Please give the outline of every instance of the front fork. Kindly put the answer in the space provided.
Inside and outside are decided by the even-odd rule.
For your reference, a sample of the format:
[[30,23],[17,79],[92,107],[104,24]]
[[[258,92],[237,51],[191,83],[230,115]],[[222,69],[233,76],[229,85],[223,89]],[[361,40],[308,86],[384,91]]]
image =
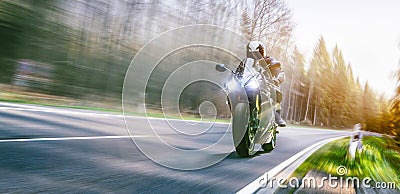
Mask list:
[[233,111],[235,107],[236,104],[240,102],[245,98],[249,104],[249,111],[250,115],[248,122],[248,128],[251,133],[255,135],[255,134],[259,127],[261,112],[261,98],[258,92],[254,92],[250,93],[251,92],[247,93],[247,97],[239,94],[233,94],[231,100],[228,96],[227,100],[227,104],[229,107],[231,111]]
[[251,113],[249,120],[249,127],[251,131],[251,133],[255,134],[258,128],[259,128],[260,118],[261,109],[260,104],[260,95],[258,94],[257,93],[253,100],[249,98],[249,102],[250,106],[249,105],[250,111],[250,115]]

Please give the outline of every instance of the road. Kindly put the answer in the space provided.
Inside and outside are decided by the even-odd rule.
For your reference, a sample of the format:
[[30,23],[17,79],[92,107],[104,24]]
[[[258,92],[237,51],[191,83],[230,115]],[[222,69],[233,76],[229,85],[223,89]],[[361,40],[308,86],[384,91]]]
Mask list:
[[[282,127],[278,136],[277,148],[269,153],[261,152],[254,157],[248,158],[241,158],[233,151],[227,157],[217,164],[198,170],[176,170],[159,165],[146,157],[137,147],[128,135],[123,117],[119,115],[88,111],[20,105],[0,102],[0,193],[23,193],[30,192],[63,193],[68,192],[103,193],[107,192],[120,193],[132,193],[151,192],[162,193],[195,192],[232,193],[239,190],[268,171],[302,150],[315,143],[325,139],[349,134],[349,131],[340,131],[317,129]],[[224,128],[225,124],[215,124],[213,129],[198,137],[184,140],[184,135],[169,134],[167,130],[159,136],[167,136],[168,141],[173,142],[178,146],[187,147],[200,147],[215,141],[215,136],[219,136],[225,132],[218,128]],[[145,119],[136,117],[135,121],[140,128]],[[160,151],[156,142],[152,148],[155,152]],[[159,119],[151,121],[156,123],[164,121]],[[181,158],[172,158],[177,161]]]

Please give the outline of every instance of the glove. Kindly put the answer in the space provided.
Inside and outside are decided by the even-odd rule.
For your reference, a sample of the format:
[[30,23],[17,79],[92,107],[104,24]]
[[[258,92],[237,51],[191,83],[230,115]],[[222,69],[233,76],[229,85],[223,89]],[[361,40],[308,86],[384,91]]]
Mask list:
[[265,59],[267,64],[270,65],[272,61],[276,60],[272,57],[268,57]]
[[272,80],[275,85],[278,86],[279,86],[280,82],[278,79],[274,79]]

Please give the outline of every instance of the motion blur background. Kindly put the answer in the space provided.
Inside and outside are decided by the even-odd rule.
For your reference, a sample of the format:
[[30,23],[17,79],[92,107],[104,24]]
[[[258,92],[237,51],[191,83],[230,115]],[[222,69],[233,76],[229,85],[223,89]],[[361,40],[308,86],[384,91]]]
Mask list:
[[[315,45],[312,59],[306,59],[293,42],[293,31],[295,27],[291,19],[291,11],[284,0],[253,0],[245,1],[223,0],[186,1],[170,0],[85,0],[58,1],[54,0],[1,0],[0,5],[0,66],[0,99],[4,101],[13,101],[33,103],[121,110],[121,98],[124,76],[132,59],[142,46],[161,33],[186,25],[201,24],[210,24],[229,29],[243,36],[249,40],[260,40],[266,43],[268,54],[282,61],[287,78],[282,87],[284,92],[283,117],[291,123],[342,128],[349,127],[360,121],[366,129],[394,135],[399,134],[400,110],[399,88],[396,96],[389,98],[376,92],[366,83],[360,83],[359,79],[355,76],[349,62],[346,62],[339,47],[327,48],[323,36]],[[169,63],[160,68],[159,74],[144,96],[148,107],[157,112],[160,108],[159,100],[160,84],[176,67],[174,65],[209,56],[216,61],[224,61],[225,57],[216,51],[204,49],[188,49],[181,52],[180,57],[174,57],[176,64]],[[200,85],[190,87],[183,93],[184,97],[181,105],[189,115],[198,115],[198,107],[204,96],[214,95],[216,99],[221,99],[216,88]],[[221,108],[218,117],[229,117],[228,110]],[[220,100],[215,106],[225,106],[224,100]],[[244,58],[245,45],[236,45],[242,49]],[[154,57],[158,53],[152,53],[148,57]],[[227,64],[233,68],[237,64]]]
[[[270,45],[287,45],[290,29],[288,10],[281,1],[271,1],[272,9],[277,13],[281,8],[284,12],[274,17],[273,13],[263,16],[277,21],[267,23],[272,26],[253,27],[249,29],[250,17],[246,10],[253,12],[252,8],[260,6],[262,2],[251,2],[251,6],[243,2],[229,1],[204,1],[200,2],[164,1],[109,1],[105,0],[73,1],[24,1],[0,1],[0,8],[1,36],[2,44],[0,58],[2,66],[1,77],[2,88],[8,88],[10,93],[29,92],[22,96],[14,96],[17,100],[40,101],[44,98],[46,103],[59,103],[67,105],[97,106],[115,109],[120,109],[122,88],[125,74],[131,61],[140,48],[147,42],[161,33],[186,25],[201,24],[210,24],[235,31],[250,38],[249,33],[256,34],[266,40],[266,32],[275,29],[282,31],[282,36],[278,36],[275,31],[268,37]],[[176,67],[192,60],[201,58],[221,62],[226,62],[226,57],[220,52],[211,51],[206,49],[192,48],[177,53],[169,59],[176,62],[160,68],[162,73],[152,77],[163,81]],[[197,109],[198,101],[196,97],[200,90],[208,88],[198,86],[196,95],[188,90],[186,99],[190,102],[185,102],[189,108]],[[150,85],[150,92],[160,93],[162,87]],[[157,107],[158,103],[156,99],[147,99],[150,107]],[[243,52],[243,58],[245,53],[245,45],[237,45]],[[155,53],[149,53],[149,57],[160,57]],[[285,46],[275,53],[284,52]],[[239,62],[235,61],[231,66],[236,66]],[[212,55],[216,55],[218,59],[213,59]],[[176,37],[177,42],[182,37]]]

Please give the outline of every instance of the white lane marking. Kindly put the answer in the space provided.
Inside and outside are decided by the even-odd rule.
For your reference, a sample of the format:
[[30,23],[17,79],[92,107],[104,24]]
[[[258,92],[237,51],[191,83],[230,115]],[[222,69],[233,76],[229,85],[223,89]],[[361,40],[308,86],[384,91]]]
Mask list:
[[50,138],[36,138],[28,139],[30,138],[20,139],[6,139],[0,140],[0,143],[13,142],[25,142],[44,141],[56,141],[75,140],[84,140],[103,139],[119,139],[136,137],[149,137],[151,136],[139,135],[135,135],[133,136],[92,136],[68,137]]
[[343,138],[347,137],[349,136],[342,136],[333,138],[323,140],[312,145],[306,148],[280,164],[264,174],[237,192],[237,194],[243,194],[254,193],[259,189],[261,188],[260,181],[264,181],[262,180],[265,179],[265,175],[269,175],[266,177],[271,178],[273,178],[286,168],[293,163],[302,156],[308,152],[319,146],[325,145],[326,144],[332,141]]
[[174,119],[166,118],[168,119],[163,118],[159,118],[140,116],[126,116],[118,114],[95,113],[91,112],[82,112],[69,110],[65,110],[52,108],[33,106],[29,105],[25,105],[6,103],[0,102],[0,105],[12,106],[16,106],[14,107],[0,107],[0,110],[14,110],[21,111],[42,112],[50,113],[67,114],[83,115],[88,116],[99,116],[110,117],[125,118],[123,117],[130,118],[146,119],[153,120],[159,120],[178,121],[192,123],[212,123],[219,124],[228,125],[231,123],[219,122],[214,122],[204,121],[192,120]]
[[123,115],[117,115],[109,114],[97,113],[79,112],[62,110],[52,109],[48,109],[40,108],[36,109],[30,108],[26,108],[8,107],[0,107],[0,110],[13,110],[22,111],[41,112],[53,113],[68,114],[84,115],[91,116],[97,116],[116,117],[123,117]]

